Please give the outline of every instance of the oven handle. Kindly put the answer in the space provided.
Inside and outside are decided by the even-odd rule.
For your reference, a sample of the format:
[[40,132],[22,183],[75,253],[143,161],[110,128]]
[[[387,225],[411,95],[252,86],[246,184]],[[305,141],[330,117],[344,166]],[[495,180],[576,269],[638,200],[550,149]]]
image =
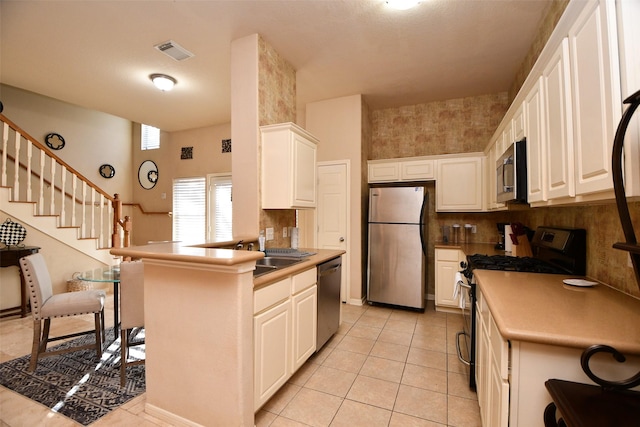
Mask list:
[[456,347],[458,359],[463,363],[468,366],[470,366],[470,361],[466,360],[462,355],[460,344],[460,337],[461,335],[465,335],[465,331],[461,331],[456,334]]

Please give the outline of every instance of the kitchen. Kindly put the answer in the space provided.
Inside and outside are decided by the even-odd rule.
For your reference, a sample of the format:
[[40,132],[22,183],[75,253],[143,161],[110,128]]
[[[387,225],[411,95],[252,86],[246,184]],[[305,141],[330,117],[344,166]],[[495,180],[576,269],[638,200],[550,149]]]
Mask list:
[[[637,295],[637,290],[633,287],[632,272],[626,266],[625,254],[610,249],[611,242],[619,240],[620,233],[614,206],[610,204],[568,207],[548,207],[537,209],[526,208],[490,213],[478,213],[458,214],[454,213],[438,214],[430,225],[432,236],[438,236],[441,225],[452,223],[472,223],[478,226],[477,241],[495,241],[497,234],[495,227],[495,222],[506,222],[516,219],[531,227],[553,223],[560,226],[584,228],[589,230],[587,243],[588,275],[611,285],[632,295]],[[413,117],[430,116],[435,110],[442,117],[449,119],[450,127],[443,131],[444,138],[435,138],[446,143],[446,149],[448,153],[456,152],[460,153],[482,151],[486,142],[490,140],[508,105],[507,96],[491,96],[467,98],[429,104],[425,107],[426,112],[415,112]],[[406,112],[419,110],[416,106],[371,112],[371,124],[362,132],[371,135],[371,143],[361,150],[368,152],[368,160],[396,158],[398,153],[406,154],[406,157],[440,154],[440,152],[420,152],[425,145],[412,137],[416,129],[406,127],[402,140],[387,141],[382,144],[384,123],[399,122],[392,117],[404,117]],[[472,133],[477,129],[469,129],[469,124],[466,114],[475,112],[477,114],[498,110],[481,131],[485,137],[478,138],[478,147],[464,146],[468,142],[464,137],[464,131]],[[332,102],[318,103],[309,109],[329,109],[344,99]],[[363,287],[353,286],[351,298],[355,299],[362,298]],[[359,97],[345,100],[366,112],[366,106],[362,107]],[[638,205],[634,202],[631,208],[637,224]],[[356,256],[353,263],[355,273],[360,271]],[[313,125],[314,117],[307,115],[307,123]],[[611,263],[622,267],[613,269],[609,268]],[[434,290],[430,283],[428,290]]]

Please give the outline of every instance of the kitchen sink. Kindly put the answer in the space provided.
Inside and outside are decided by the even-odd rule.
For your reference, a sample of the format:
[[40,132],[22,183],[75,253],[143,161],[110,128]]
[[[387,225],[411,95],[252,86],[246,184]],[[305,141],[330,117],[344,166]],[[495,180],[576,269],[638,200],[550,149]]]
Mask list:
[[253,273],[254,278],[275,271],[280,268],[284,268],[289,266],[300,262],[304,260],[300,258],[280,257],[272,257],[268,256],[270,257],[265,257],[256,261],[256,267]]
[[269,256],[263,258],[256,261],[256,266],[266,266],[276,268],[286,267],[303,261],[304,260],[299,258],[281,257],[273,257]]

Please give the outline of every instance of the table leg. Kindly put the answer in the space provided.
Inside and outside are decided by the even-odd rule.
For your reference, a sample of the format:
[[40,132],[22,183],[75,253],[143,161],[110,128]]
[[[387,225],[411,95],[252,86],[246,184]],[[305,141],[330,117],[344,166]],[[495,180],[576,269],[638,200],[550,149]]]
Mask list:
[[114,341],[117,340],[120,335],[119,309],[119,282],[113,282],[114,288]]

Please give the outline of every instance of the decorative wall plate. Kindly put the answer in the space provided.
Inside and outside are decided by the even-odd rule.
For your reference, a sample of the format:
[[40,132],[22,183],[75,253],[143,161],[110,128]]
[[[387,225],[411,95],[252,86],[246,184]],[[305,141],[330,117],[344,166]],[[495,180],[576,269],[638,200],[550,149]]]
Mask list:
[[20,224],[15,222],[8,218],[0,227],[0,242],[8,246],[17,245],[22,242],[25,238],[27,233],[26,229]]
[[138,175],[138,179],[141,186],[145,189],[152,189],[156,184],[158,180],[158,170],[157,166],[152,160],[146,160],[140,164]]
[[63,137],[60,135],[56,133],[50,133],[45,136],[45,143],[49,148],[54,150],[58,150],[62,149],[65,145],[65,141]]
[[115,170],[113,166],[108,164],[104,164],[100,166],[99,171],[100,175],[105,178],[112,178],[115,174]]

